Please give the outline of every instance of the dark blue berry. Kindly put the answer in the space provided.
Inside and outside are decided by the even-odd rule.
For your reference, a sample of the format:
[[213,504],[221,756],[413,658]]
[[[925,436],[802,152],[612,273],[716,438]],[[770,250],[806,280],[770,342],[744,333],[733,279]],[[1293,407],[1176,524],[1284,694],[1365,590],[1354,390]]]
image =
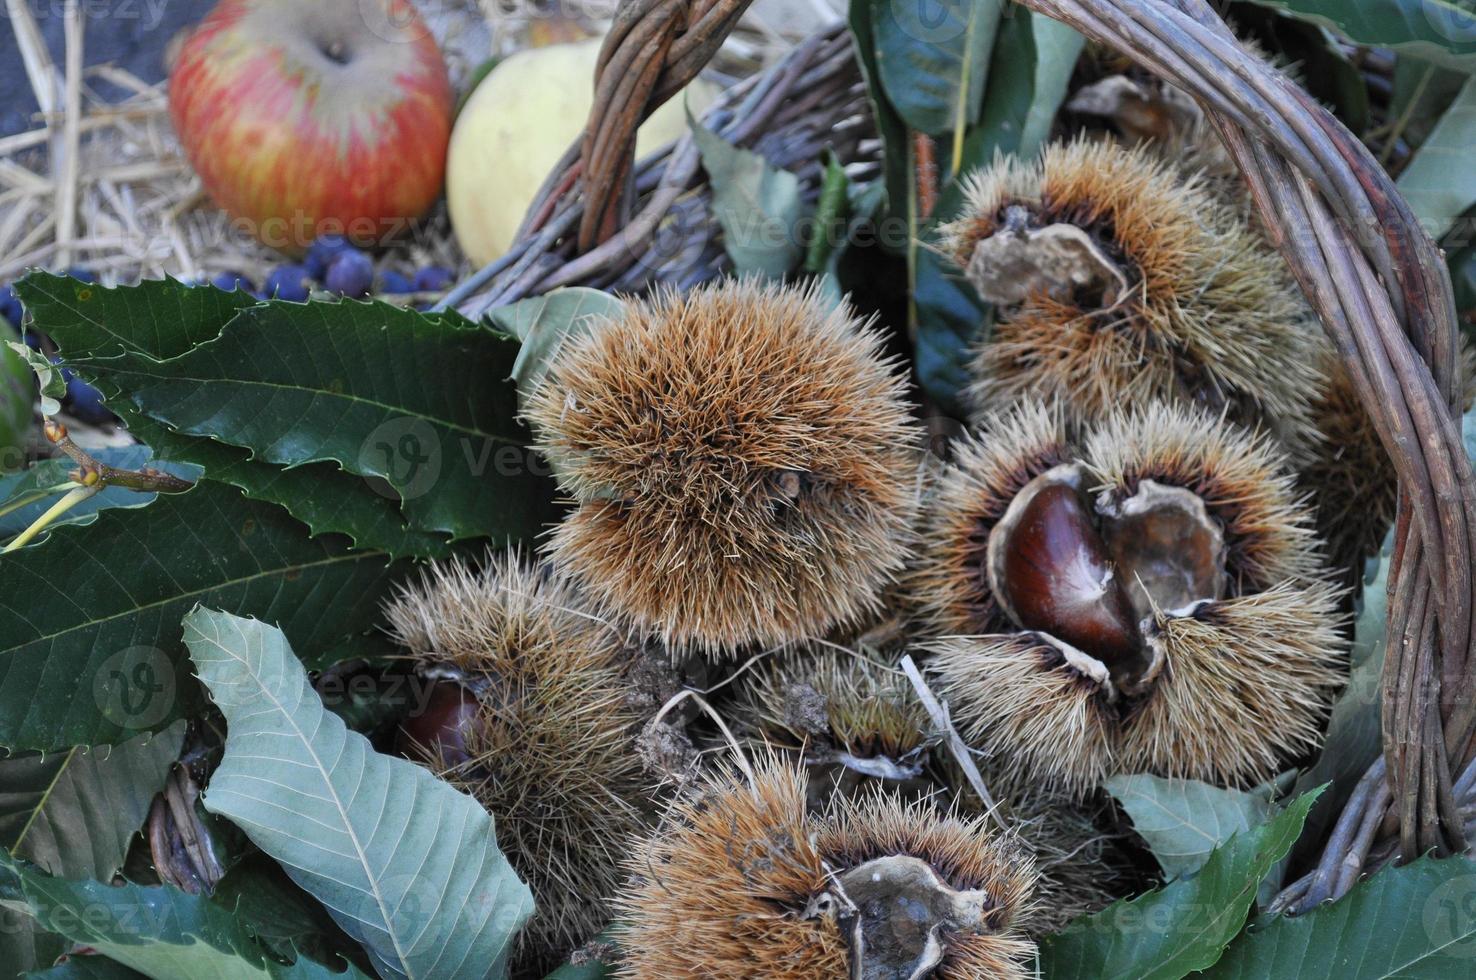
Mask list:
[[392,271],[385,271],[380,274],[379,292],[385,294],[407,294],[417,291],[410,279],[402,274]]
[[312,279],[304,265],[286,264],[273,269],[266,280],[263,291],[266,297],[295,302],[303,302],[307,300],[312,286]]
[[96,425],[108,423],[113,420],[113,414],[105,407],[102,396],[97,389],[77,377],[71,376],[67,382],[66,408],[69,413],[84,422]]
[[22,306],[12,287],[8,285],[0,288],[0,317],[9,322],[16,330],[20,330],[23,313]]
[[349,297],[360,298],[368,294],[372,286],[374,275],[373,264],[367,255],[358,251],[343,252],[333,259],[328,268],[323,281],[327,290]]
[[454,280],[454,275],[452,271],[442,267],[434,266],[429,266],[417,271],[414,280],[414,289],[418,292],[440,292],[449,288]]
[[212,285],[219,289],[230,291],[237,289],[250,293],[255,292],[255,286],[249,279],[239,273],[225,272],[215,276],[210,280]]
[[304,265],[310,277],[318,281],[324,281],[328,268],[336,257],[347,252],[356,251],[355,247],[341,235],[325,235],[315,240],[309,248],[304,259]]

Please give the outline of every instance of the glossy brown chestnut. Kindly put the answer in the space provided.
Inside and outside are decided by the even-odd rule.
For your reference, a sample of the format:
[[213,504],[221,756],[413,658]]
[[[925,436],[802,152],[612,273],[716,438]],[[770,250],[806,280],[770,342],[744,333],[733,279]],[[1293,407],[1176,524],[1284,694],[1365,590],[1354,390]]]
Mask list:
[[467,734],[479,711],[476,695],[460,685],[449,681],[437,681],[432,684],[423,710],[409,716],[402,721],[397,734],[397,748],[401,754],[451,766],[462,765],[470,760],[471,754],[467,744]]
[[1116,675],[1118,668],[1137,664],[1141,642],[1132,607],[1086,504],[1074,486],[1059,481],[1035,488],[1007,529],[1000,556],[1000,595],[1021,627],[1045,632],[1104,662]]

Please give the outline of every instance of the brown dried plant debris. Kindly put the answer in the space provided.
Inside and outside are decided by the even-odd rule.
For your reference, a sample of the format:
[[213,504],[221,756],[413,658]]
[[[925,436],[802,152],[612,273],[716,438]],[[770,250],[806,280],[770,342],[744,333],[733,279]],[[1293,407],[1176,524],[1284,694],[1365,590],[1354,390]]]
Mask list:
[[942,246],[984,299],[997,305],[999,321],[974,360],[972,396],[985,414],[1036,397],[1060,401],[1072,423],[1092,422],[1118,407],[1165,400],[1202,406],[1248,425],[1268,428],[1296,452],[1306,452],[1317,440],[1310,404],[1325,385],[1315,353],[1319,334],[1283,261],[1239,210],[1212,193],[1202,175],[1184,170],[1147,148],[1082,139],[1048,146],[1037,163],[1001,159],[971,177],[963,215],[942,230]]
[[905,379],[881,353],[882,337],[844,307],[831,308],[813,291],[734,280],[681,294],[663,291],[649,300],[632,300],[622,318],[605,322],[560,354],[527,408],[542,451],[554,462],[577,507],[551,537],[548,554],[614,617],[658,637],[674,650],[699,650],[713,657],[755,644],[778,646],[859,621],[878,610],[883,591],[905,564],[908,530],[916,510],[917,429],[904,399]]

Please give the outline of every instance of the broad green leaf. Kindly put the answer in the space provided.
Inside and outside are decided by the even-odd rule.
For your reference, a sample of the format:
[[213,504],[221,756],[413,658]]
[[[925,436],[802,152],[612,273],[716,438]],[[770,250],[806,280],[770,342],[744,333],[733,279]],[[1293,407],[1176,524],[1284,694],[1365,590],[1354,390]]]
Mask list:
[[62,877],[108,880],[122,868],[131,839],[142,826],[155,794],[162,788],[171,765],[178,759],[186,726],[182,720],[158,735],[146,733],[115,746],[92,748],[81,746],[48,755],[29,755],[0,760],[0,847],[39,866],[45,872]]
[[132,365],[118,383],[128,386],[138,407],[150,417],[188,435],[207,436],[251,451],[258,460],[289,467],[325,461],[393,489],[412,528],[459,538],[492,537],[502,540],[532,540],[548,521],[554,491],[545,466],[529,447],[527,430],[518,419],[517,389],[509,380],[518,349],[515,339],[448,314],[433,317],[380,303],[264,303],[239,313],[216,338],[164,363]]
[[[1048,137],[1084,41],[1079,33],[1040,15],[1018,10],[1002,20],[979,124],[970,131],[963,148],[964,173],[990,165],[999,153],[1032,157]],[[919,384],[937,406],[956,418],[968,417],[962,393],[969,380],[968,364],[987,333],[992,314],[956,268],[936,252],[924,247],[916,254],[913,293],[916,321],[915,366]],[[954,181],[943,188],[933,225],[956,216],[963,203],[962,181]]]
[[174,280],[146,281],[131,287],[103,288],[37,272],[21,283],[18,290],[31,307],[37,328],[51,336],[82,377],[96,385],[136,437],[152,447],[158,459],[204,467],[211,478],[239,487],[250,497],[279,504],[317,533],[345,533],[360,548],[383,551],[396,557],[441,557],[448,551],[445,537],[407,530],[396,493],[345,471],[336,464],[318,464],[287,469],[254,459],[249,451],[208,438],[180,434],[141,414],[127,396],[140,371],[216,338],[236,314],[257,302],[239,291],[225,292],[209,286],[188,287]]
[[1263,877],[1288,853],[1317,794],[1305,794],[1261,827],[1236,835],[1214,851],[1197,875],[1174,882],[1138,898],[1118,902],[1103,911],[1080,919],[1041,944],[1040,961],[1043,976],[1056,980],[1176,980],[1213,965],[1229,942],[1240,932]]
[[723,229],[725,249],[738,275],[751,273],[774,279],[781,278],[798,264],[801,254],[796,226],[802,215],[801,185],[796,174],[769,165],[761,155],[733,145],[700,124],[689,110],[688,121],[712,189],[713,211]]
[[1385,868],[1357,886],[1342,899],[1296,917],[1279,917],[1257,926],[1232,944],[1222,959],[1201,976],[1213,980],[1425,980],[1449,980],[1476,975],[1476,865],[1465,857],[1442,860],[1423,858],[1406,866]]
[[201,467],[212,480],[237,487],[249,498],[279,505],[309,528],[312,534],[342,534],[359,549],[383,551],[392,558],[443,558],[451,549],[446,537],[408,529],[399,508],[399,497],[392,491],[355,476],[328,462],[287,468],[252,459],[250,451],[210,439],[183,435],[131,409],[131,404],[123,412],[132,433],[153,448],[160,458]]
[[963,394],[970,380],[969,365],[980,342],[987,334],[992,315],[973,288],[949,262],[931,250],[922,250],[918,253],[914,297],[918,319],[914,359],[914,366],[919,384],[939,408],[955,418],[966,419],[970,413]]
[[23,973],[48,968],[71,947],[71,943],[61,936],[43,928],[24,907],[17,907],[9,902],[0,887],[0,980],[13,980]]
[[[20,468],[25,463],[24,449],[26,436],[32,421],[34,376],[25,356],[9,345],[19,344],[20,337],[5,319],[0,318],[0,474]],[[30,351],[21,344],[22,350]]]
[[874,3],[858,1],[848,5],[848,23],[859,68],[866,83],[872,111],[882,143],[886,193],[889,206],[894,215],[906,215],[910,196],[914,188],[914,176],[908,163],[911,143],[906,124],[889,99],[882,81],[877,52]]
[[[69,458],[56,458],[42,461],[22,472],[0,479],[0,543],[22,532],[51,505],[60,492],[57,488],[70,485],[70,475],[77,467]],[[189,464],[154,460],[149,446],[134,446],[89,450],[90,455],[102,463],[118,468],[136,470],[151,466],[192,482],[200,476],[202,468]],[[135,508],[149,505],[157,495],[115,487],[109,487],[68,511],[53,526],[63,523],[91,523],[99,511],[118,507]]]
[[[1085,38],[1072,27],[1038,13],[1019,9],[1014,15],[1028,19],[1034,50],[1034,70],[1030,103],[1015,152],[1022,157],[1032,157],[1049,138],[1058,112],[1066,96],[1072,73],[1085,43]],[[1007,49],[1000,57],[1016,57]]]
[[368,980],[352,966],[346,974],[301,957],[293,965],[278,962],[250,937],[242,921],[218,905],[168,886],[110,885],[95,881],[75,881],[52,877],[6,854],[0,853],[0,904],[28,910],[42,926],[156,980]]
[[1255,3],[1334,29],[1359,44],[1386,47],[1449,67],[1469,71],[1476,70],[1476,8],[1467,0],[1250,0]]
[[104,956],[98,955],[72,955],[62,964],[43,970],[26,974],[28,980],[150,980],[145,975]]
[[1476,167],[1471,166],[1476,149],[1476,77],[1467,80],[1456,99],[1424,142],[1397,181],[1397,185],[1410,204],[1416,216],[1434,238],[1440,238],[1452,227],[1456,220],[1476,202]]
[[52,338],[65,359],[130,357],[161,361],[178,355],[214,338],[239,311],[259,302],[244,291],[225,291],[205,286],[189,286],[173,279],[144,281],[136,286],[108,288],[36,270],[15,285],[16,291],[31,315],[33,329]]
[[1111,777],[1104,785],[1123,807],[1132,821],[1134,830],[1143,837],[1169,880],[1183,878],[1198,871],[1214,851],[1236,834],[1252,830],[1265,822],[1272,809],[1271,803],[1262,795],[1220,788],[1196,780],[1168,779],[1146,774]]
[[[298,953],[326,963],[339,962],[347,952],[361,957],[362,952],[354,941],[339,929],[322,905],[292,882],[283,869],[264,855],[254,851],[252,855],[227,872],[210,896],[211,900],[242,920],[252,937],[282,958],[295,958]],[[232,826],[229,822],[212,815],[210,819]]]
[[1411,56],[1402,56],[1395,61],[1388,113],[1391,120],[1407,120],[1403,130],[1403,138],[1416,149],[1423,143],[1459,94],[1469,77],[1467,73],[1431,64]]
[[870,4],[881,84],[893,106],[910,128],[932,135],[961,134],[978,119],[1001,16],[1002,0],[861,0]]
[[515,935],[532,911],[532,896],[497,848],[492,820],[475,801],[408,761],[380,754],[323,706],[281,632],[262,623],[200,608],[185,617],[186,642],[199,675],[228,722],[225,754],[203,798],[206,808],[235,822],[305,890],[318,898],[348,934],[363,944],[378,972],[385,978],[502,977]]
[[144,731],[157,731],[194,711],[201,702],[180,641],[179,619],[198,602],[277,622],[306,651],[327,651],[373,630],[381,599],[406,569],[380,552],[354,551],[337,535],[309,539],[306,528],[276,507],[247,500],[237,490],[206,480],[184,494],[163,495],[142,510],[104,510],[90,526],[63,525],[42,545],[0,557],[0,746],[15,750],[61,750],[76,745],[116,744]]
[[495,327],[519,340],[521,345],[509,374],[524,399],[539,387],[554,358],[565,343],[585,335],[597,320],[618,318],[624,309],[624,303],[617,297],[599,290],[581,287],[568,287],[491,311],[488,316]]

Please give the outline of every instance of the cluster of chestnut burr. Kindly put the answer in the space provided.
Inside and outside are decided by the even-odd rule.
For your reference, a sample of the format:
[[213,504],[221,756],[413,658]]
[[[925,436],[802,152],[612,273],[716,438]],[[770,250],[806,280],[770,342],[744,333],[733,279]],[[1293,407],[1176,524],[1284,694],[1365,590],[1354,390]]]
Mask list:
[[[1125,889],[1103,780],[1140,772],[1248,788],[1314,752],[1345,671],[1347,589],[1392,512],[1392,477],[1318,327],[1233,182],[1210,172],[1214,148],[1097,135],[1053,143],[1033,162],[1001,162],[973,176],[963,215],[942,229],[940,245],[997,316],[974,356],[968,433],[928,448],[902,365],[885,357],[883,332],[813,289],[738,281],[635,299],[560,350],[524,412],[572,504],[536,559],[513,554],[435,569],[387,609],[393,633],[443,689],[444,715],[406,727],[408,750],[475,795],[496,817],[500,845],[533,888],[539,909],[521,944],[523,969],[542,969],[604,930],[621,977],[849,977],[860,962],[871,976],[1026,977],[1034,939]],[[969,749],[967,760],[944,748],[949,723]],[[897,667],[904,653],[923,664],[916,683]],[[1173,139],[1212,139],[1191,125]]]

